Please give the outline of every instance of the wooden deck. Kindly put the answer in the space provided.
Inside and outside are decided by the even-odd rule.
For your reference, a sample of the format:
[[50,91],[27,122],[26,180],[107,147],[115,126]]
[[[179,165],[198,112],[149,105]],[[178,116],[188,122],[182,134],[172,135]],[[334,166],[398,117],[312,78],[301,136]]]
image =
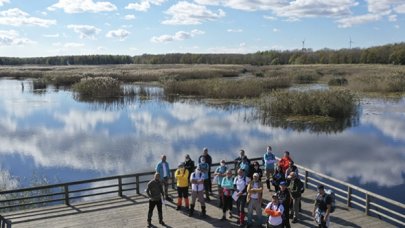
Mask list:
[[[64,205],[40,208],[31,210],[14,212],[2,215],[6,218],[12,220],[12,228],[31,228],[35,227],[46,228],[73,227],[90,228],[120,228],[147,227],[148,198],[143,194],[130,196],[105,198],[101,200],[73,204],[69,206]],[[221,221],[222,212],[217,206],[218,202],[217,195],[211,196],[211,202],[207,203],[207,217],[203,219],[200,215],[200,207],[198,201],[196,207],[196,212],[192,218],[188,217],[185,210],[177,211],[175,203],[168,203],[166,207],[163,207],[163,217],[167,227],[199,227],[237,227],[235,218],[225,221]],[[376,227],[395,227],[378,219],[366,215],[359,210],[352,208],[348,208],[344,204],[337,202],[337,206],[335,211],[331,216],[331,227],[365,227],[369,228]],[[311,216],[313,205],[313,200],[316,194],[313,190],[307,189],[304,194],[302,201],[302,212],[298,223],[290,225],[293,227],[317,227]],[[151,222],[157,227],[163,227],[158,224],[157,213],[156,208]],[[265,191],[264,198],[267,203],[270,198],[271,192]],[[173,190],[170,195],[177,201],[176,194]]]

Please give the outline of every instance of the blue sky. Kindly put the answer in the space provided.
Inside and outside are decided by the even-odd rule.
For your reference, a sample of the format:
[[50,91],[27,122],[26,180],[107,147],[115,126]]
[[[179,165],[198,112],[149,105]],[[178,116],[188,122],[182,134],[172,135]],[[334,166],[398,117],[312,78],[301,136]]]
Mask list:
[[179,1],[163,0],[121,0],[117,1],[101,0],[0,0],[0,56],[15,56],[20,57],[93,54],[121,54],[130,55],[170,53],[249,53],[266,50],[289,50],[301,48],[305,39],[305,48],[319,49],[326,48],[338,49],[348,48],[350,39],[353,41],[352,47],[365,47],[405,41],[405,0],[194,0]]

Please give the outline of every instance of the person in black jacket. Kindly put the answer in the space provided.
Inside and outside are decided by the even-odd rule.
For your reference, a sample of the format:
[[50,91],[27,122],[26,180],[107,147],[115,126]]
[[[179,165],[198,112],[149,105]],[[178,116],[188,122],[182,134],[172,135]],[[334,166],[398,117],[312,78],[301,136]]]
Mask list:
[[280,189],[277,193],[277,194],[279,198],[279,202],[282,203],[282,204],[284,208],[284,212],[282,217],[283,223],[283,227],[288,228],[290,228],[289,216],[290,204],[292,199],[291,198],[290,192],[288,188],[287,187],[287,183],[284,181],[283,180],[280,184]]
[[[194,161],[190,158],[189,154],[187,154],[185,155],[184,168],[188,170],[189,176],[188,174],[188,179],[190,179],[191,173],[193,173],[195,169],[195,165]],[[191,185],[191,183],[188,184]]]
[[212,159],[211,157],[208,153],[208,149],[206,148],[203,149],[203,154],[199,156],[198,163],[200,164],[202,160],[202,158],[204,158],[206,163],[208,163],[209,167],[208,168],[208,180],[209,180],[207,184],[208,190],[212,195],[212,191],[211,174]]

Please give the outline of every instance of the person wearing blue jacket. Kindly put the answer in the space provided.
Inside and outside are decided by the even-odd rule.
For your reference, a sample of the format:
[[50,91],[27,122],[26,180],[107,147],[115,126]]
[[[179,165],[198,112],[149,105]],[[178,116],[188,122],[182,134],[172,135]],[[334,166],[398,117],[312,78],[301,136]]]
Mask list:
[[206,162],[205,157],[202,157],[199,161],[201,162],[198,164],[198,168],[200,168],[202,174],[204,179],[204,188],[206,197],[206,201],[210,201],[209,192],[209,185],[211,182],[209,174],[210,170],[210,167],[209,163]]
[[270,145],[269,147],[268,145],[267,150],[263,157],[265,169],[266,171],[266,182],[267,188],[270,192],[270,182],[274,174],[274,166],[277,161],[275,156],[272,152],[272,149]]
[[166,160],[166,155],[162,155],[161,158],[161,162],[158,163],[156,167],[156,172],[160,174],[160,181],[161,181],[164,188],[164,191],[166,200],[171,201],[171,199],[168,195],[168,182],[170,178],[170,168],[168,163]]

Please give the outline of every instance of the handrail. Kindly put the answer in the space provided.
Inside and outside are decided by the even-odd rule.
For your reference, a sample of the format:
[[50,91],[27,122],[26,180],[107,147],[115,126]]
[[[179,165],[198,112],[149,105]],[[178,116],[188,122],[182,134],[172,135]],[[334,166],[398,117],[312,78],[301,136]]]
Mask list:
[[[12,194],[17,194],[11,199],[6,198],[0,201],[1,209],[7,209],[18,208],[19,206],[38,205],[45,205],[50,202],[63,202],[67,205],[70,205],[71,200],[84,198],[106,194],[116,193],[122,197],[125,191],[136,191],[136,194],[140,194],[140,184],[144,184],[148,182],[140,179],[143,177],[152,176],[155,172],[144,172],[132,174],[120,175],[91,179],[49,185],[19,189],[13,190],[1,191],[0,196]],[[299,165],[295,165],[300,169],[300,177],[303,178],[305,188],[314,187],[321,183],[342,194],[336,198],[346,202],[348,207],[356,206],[364,210],[365,215],[377,215],[382,217],[401,226],[405,226],[404,204],[371,192],[359,187]],[[171,169],[170,172],[172,176],[168,182],[175,188],[175,182],[174,173],[176,169]],[[79,186],[99,182],[107,182],[108,183],[90,188],[84,186]],[[10,224],[7,228],[11,228],[11,221],[6,219],[0,215],[0,224]],[[237,169],[235,161],[228,161],[226,165],[233,165],[233,170]],[[221,163],[213,163],[211,173],[215,172],[215,168]],[[251,162],[256,161],[262,161],[262,157],[249,159]],[[18,193],[26,193],[30,194],[19,198]],[[135,180],[129,180],[129,182],[122,181],[128,178],[134,178]],[[375,201],[377,199],[386,204],[382,205]],[[398,211],[387,208],[398,207]],[[48,191],[46,194],[41,194],[41,190]],[[58,192],[52,192],[53,189],[58,189]],[[52,197],[59,196],[57,200]],[[28,199],[35,202],[27,202]],[[39,194],[32,194],[35,192],[39,192]],[[344,186],[340,188],[338,185]]]

